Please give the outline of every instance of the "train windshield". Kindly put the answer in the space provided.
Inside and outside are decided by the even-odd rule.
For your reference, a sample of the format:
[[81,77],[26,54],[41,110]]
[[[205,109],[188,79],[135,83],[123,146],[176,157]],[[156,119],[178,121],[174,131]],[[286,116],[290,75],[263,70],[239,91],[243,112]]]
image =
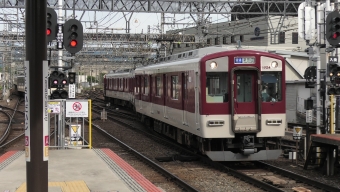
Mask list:
[[282,99],[282,93],[281,89],[282,85],[281,84],[282,80],[282,76],[281,72],[262,72],[261,79],[261,83],[262,89],[261,93],[263,102],[274,102],[281,101]]
[[227,84],[228,80],[227,77],[228,73],[226,72],[207,72],[206,75],[206,102],[209,103],[223,103],[228,101],[228,89]]

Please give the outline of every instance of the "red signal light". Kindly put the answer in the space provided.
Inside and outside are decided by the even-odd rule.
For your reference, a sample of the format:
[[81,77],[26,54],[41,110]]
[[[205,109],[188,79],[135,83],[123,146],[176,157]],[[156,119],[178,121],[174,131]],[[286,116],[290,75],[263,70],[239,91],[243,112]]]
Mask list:
[[53,84],[56,85],[58,84],[58,80],[53,80]]
[[67,81],[66,80],[62,80],[62,84],[65,85],[67,84]]
[[77,41],[76,40],[72,40],[70,43],[71,47],[76,47],[77,45]]
[[340,35],[340,33],[338,32],[334,32],[336,33],[333,33],[332,37],[333,39],[337,39]]
[[51,33],[51,29],[47,29],[46,33],[48,37]]

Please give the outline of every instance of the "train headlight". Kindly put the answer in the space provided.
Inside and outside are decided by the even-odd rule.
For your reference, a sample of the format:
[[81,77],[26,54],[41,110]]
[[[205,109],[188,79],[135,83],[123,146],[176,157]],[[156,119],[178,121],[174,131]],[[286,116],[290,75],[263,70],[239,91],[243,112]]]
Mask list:
[[277,68],[278,66],[278,62],[274,61],[271,63],[271,67],[273,68]]
[[216,69],[218,65],[217,64],[215,61],[212,61],[210,64],[211,69]]

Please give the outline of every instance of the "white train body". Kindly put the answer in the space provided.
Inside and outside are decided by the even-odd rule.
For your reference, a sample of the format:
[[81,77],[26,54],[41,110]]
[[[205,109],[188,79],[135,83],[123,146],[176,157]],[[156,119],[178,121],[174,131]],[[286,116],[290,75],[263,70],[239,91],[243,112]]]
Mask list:
[[109,74],[105,76],[105,95],[106,99],[117,104],[126,105],[130,103],[144,122],[156,131],[174,139],[179,143],[198,149],[214,161],[238,161],[276,159],[282,152],[278,149],[269,149],[266,140],[283,137],[286,123],[285,104],[285,60],[281,57],[270,53],[250,50],[228,50],[224,48],[214,47],[190,51],[164,58],[162,62],[152,65],[137,68],[128,72]]

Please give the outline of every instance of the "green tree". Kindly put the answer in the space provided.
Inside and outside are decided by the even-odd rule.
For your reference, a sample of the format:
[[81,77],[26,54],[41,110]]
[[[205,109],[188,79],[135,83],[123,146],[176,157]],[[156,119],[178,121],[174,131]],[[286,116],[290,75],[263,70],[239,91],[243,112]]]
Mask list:
[[98,83],[98,82],[94,76],[87,76],[87,82]]

